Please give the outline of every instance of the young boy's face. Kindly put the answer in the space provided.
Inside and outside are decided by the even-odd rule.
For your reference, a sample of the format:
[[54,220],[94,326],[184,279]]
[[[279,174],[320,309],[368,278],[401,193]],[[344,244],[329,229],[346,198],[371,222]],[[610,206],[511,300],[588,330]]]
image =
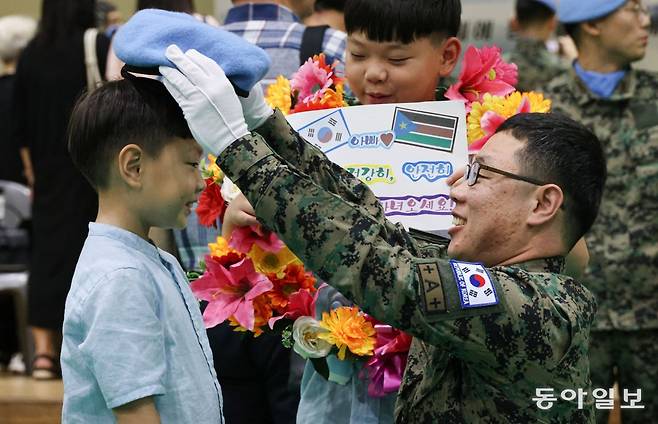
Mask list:
[[346,77],[352,91],[362,104],[372,104],[428,101],[435,100],[435,90],[439,77],[444,73],[443,54],[444,43],[438,43],[427,37],[418,38],[409,44],[403,44],[399,42],[380,42],[371,40],[362,32],[355,32],[348,35],[346,62]]
[[143,208],[149,225],[164,228],[182,228],[186,226],[188,216],[194,203],[205,186],[199,168],[199,162],[203,153],[199,145],[192,139],[176,138],[164,146],[157,157],[145,156],[142,161],[142,170],[143,176],[140,197],[144,201]]

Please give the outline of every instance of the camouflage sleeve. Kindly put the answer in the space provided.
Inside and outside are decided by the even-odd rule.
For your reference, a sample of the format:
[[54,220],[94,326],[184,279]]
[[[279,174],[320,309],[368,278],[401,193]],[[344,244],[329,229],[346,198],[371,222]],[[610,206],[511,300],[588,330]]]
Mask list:
[[[469,272],[456,268],[455,262],[437,258],[421,258],[405,247],[405,243],[400,240],[407,233],[390,230],[398,228],[374,218],[362,206],[350,202],[314,183],[311,178],[283,161],[271,149],[259,135],[249,135],[237,141],[218,157],[221,167],[240,188],[252,204],[260,221],[275,231],[293,252],[314,272],[377,319],[411,334],[431,344],[440,345],[471,358],[493,354],[483,347],[487,329],[483,322],[462,322],[460,318],[480,318],[510,320],[503,314],[504,304],[497,294],[502,293],[498,273],[489,273],[480,264],[468,264]],[[477,300],[468,294],[469,275],[476,271],[481,272],[474,282],[489,291]]]
[[327,158],[323,152],[303,139],[290,125],[280,110],[276,109],[274,114],[262,125],[255,130],[283,160],[299,171],[307,175],[314,183],[330,192],[339,196],[352,203],[360,205],[366,209],[374,217],[383,218],[383,211],[378,200],[367,186],[344,169]]

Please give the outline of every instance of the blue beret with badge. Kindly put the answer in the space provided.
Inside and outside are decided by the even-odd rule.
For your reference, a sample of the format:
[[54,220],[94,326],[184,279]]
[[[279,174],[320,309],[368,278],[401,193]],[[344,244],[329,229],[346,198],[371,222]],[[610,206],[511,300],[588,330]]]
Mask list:
[[157,75],[159,66],[167,66],[176,67],[165,57],[165,51],[169,45],[175,44],[183,51],[194,49],[217,62],[222,68],[238,94],[246,98],[250,89],[263,78],[271,64],[270,58],[265,51],[230,32],[208,25],[187,14],[154,9],[145,9],[138,12],[118,30],[113,40],[113,47],[118,58],[126,64],[126,70],[130,72]]
[[590,21],[607,15],[613,12],[625,4],[628,0],[559,0],[557,10],[558,20],[562,23],[569,24]]

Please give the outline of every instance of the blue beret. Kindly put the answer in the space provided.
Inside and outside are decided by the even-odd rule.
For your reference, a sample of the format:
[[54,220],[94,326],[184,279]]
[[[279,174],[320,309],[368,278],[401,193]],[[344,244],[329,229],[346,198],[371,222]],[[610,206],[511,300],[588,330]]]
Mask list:
[[626,3],[627,0],[560,0],[558,6],[557,13],[559,22],[568,24],[583,22],[593,20],[604,16],[614,11]]
[[118,58],[125,62],[129,70],[143,73],[158,74],[157,68],[162,65],[176,67],[165,57],[165,50],[170,44],[175,44],[183,51],[194,49],[216,61],[223,69],[239,95],[246,96],[248,92],[266,73],[270,66],[270,59],[265,51],[230,32],[206,24],[187,14],[154,9],[145,9],[138,12],[118,30],[113,40],[113,47]]

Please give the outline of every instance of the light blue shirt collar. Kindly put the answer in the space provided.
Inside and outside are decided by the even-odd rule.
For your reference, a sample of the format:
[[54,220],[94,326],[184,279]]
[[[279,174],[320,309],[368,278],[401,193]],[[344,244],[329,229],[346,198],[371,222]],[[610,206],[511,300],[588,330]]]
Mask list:
[[609,98],[615,90],[628,71],[624,70],[607,73],[601,73],[592,71],[588,71],[582,68],[582,67],[576,60],[573,65],[576,73],[591,92],[603,98]]
[[134,233],[124,229],[111,225],[93,222],[89,222],[89,236],[101,236],[110,238],[119,241],[140,252],[159,263],[161,262],[161,258],[159,254],[158,249],[152,242],[146,240]]

